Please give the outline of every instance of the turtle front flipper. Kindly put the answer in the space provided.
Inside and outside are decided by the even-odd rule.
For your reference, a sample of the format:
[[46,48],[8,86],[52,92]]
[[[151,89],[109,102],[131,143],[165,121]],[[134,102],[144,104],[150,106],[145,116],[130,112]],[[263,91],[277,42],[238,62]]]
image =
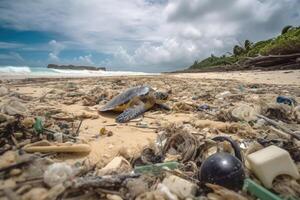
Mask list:
[[127,109],[118,116],[117,115],[116,122],[120,123],[124,123],[131,120],[132,119],[136,118],[137,117],[147,111],[145,104],[140,104],[136,105]]
[[167,105],[165,104],[156,104],[157,107],[164,110],[169,111],[172,109]]

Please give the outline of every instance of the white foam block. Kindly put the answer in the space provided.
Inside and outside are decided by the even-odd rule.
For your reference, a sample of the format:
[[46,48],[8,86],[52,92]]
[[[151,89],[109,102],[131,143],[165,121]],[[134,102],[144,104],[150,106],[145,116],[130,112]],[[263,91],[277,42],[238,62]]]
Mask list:
[[251,168],[255,174],[260,180],[266,188],[272,188],[272,183],[274,179],[276,176],[285,174],[293,177],[296,179],[300,178],[300,176],[297,168],[295,164],[291,158],[289,153],[285,150],[273,145],[268,147],[248,155],[247,158]]
[[171,176],[165,178],[162,183],[163,184],[173,193],[177,195],[179,198],[184,199],[188,198],[189,197],[193,197],[196,193],[197,189],[197,185],[179,177],[173,175],[169,175]]

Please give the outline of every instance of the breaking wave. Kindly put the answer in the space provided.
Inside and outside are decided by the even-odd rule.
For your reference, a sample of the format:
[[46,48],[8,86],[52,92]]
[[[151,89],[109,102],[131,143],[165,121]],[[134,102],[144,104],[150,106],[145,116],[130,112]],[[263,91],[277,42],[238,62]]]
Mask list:
[[20,74],[27,74],[31,73],[31,71],[30,67],[26,66],[0,66],[0,73],[4,73],[9,74],[13,73]]
[[74,70],[56,69],[52,69],[43,67],[39,67],[17,66],[0,66],[0,76],[4,77],[7,76],[11,76],[32,77],[88,77],[109,76],[117,76],[138,75],[157,75],[157,73],[133,72],[129,71],[106,71],[98,70],[100,71],[88,70]]

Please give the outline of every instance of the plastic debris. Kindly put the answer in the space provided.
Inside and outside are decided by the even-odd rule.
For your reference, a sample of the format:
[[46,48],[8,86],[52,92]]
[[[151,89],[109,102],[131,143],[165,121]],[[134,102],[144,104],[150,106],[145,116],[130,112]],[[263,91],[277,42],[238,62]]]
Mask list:
[[[275,196],[287,200],[297,199],[300,194],[299,176],[281,175],[274,177],[271,189],[266,188],[253,167],[246,158],[270,146],[274,145],[287,151],[299,174],[300,106],[294,106],[293,99],[299,102],[300,89],[295,85],[256,84],[230,80],[214,80],[188,81],[184,79],[148,77],[120,77],[80,79],[57,79],[48,81],[48,79],[0,80],[0,84],[10,88],[2,97],[0,85],[0,164],[1,179],[0,184],[0,199],[41,199],[45,200],[68,199],[103,199],[118,200],[125,199],[170,200],[191,199],[208,200],[220,200],[271,199]],[[146,84],[158,90],[166,91],[172,87],[173,93],[167,104],[174,109],[169,112],[162,111],[159,106],[128,124],[113,123],[114,113],[99,114],[97,110],[126,88]],[[284,160],[264,168],[264,175],[271,177],[271,171],[276,167],[286,165],[287,161]],[[278,94],[286,95],[286,100],[275,102]],[[272,156],[266,156],[261,163],[271,160]],[[26,112],[18,112],[22,106],[26,108]],[[27,156],[33,158],[23,160]],[[241,188],[244,182],[244,192]],[[277,152],[275,157],[282,154]]]
[[199,108],[196,109],[201,110],[206,110],[210,109],[210,106],[206,104],[203,104],[197,107]]
[[215,96],[215,98],[220,99],[226,98],[227,97],[233,94],[229,91],[225,91],[221,93],[220,93]]
[[203,183],[210,183],[220,185],[228,188],[234,190],[238,190],[242,188],[242,185],[245,177],[245,173],[243,167],[243,165],[240,160],[230,154],[226,153],[217,153],[212,155],[205,160],[201,166],[199,173],[200,181]]
[[147,128],[150,126],[145,122],[138,122],[137,125],[137,127],[142,128]]
[[272,188],[272,183],[275,177],[282,174],[287,174],[295,178],[296,179],[300,178],[300,176],[296,166],[293,161],[289,153],[285,150],[273,145],[248,155],[247,159],[250,165],[251,169],[260,180],[266,188]]
[[43,128],[42,119],[39,117],[38,116],[35,120],[35,122],[33,126],[34,130],[38,133],[42,133],[43,132]]
[[170,175],[163,180],[162,184],[166,186],[171,192],[175,194],[180,198],[184,199],[189,197],[193,197],[196,193],[198,187],[197,186],[197,185],[179,177],[178,176]]
[[121,156],[117,156],[119,157],[116,157],[105,166],[105,167],[98,170],[97,174],[100,176],[104,175],[113,174],[123,173],[131,171],[131,166],[129,162],[124,158]]
[[252,180],[248,178],[244,180],[243,190],[244,190],[249,192],[256,197],[261,200],[282,200],[282,199],[265,188],[260,185],[256,183]]
[[107,194],[106,197],[108,200],[122,200],[122,198],[121,197],[117,195]]
[[236,119],[242,121],[247,121],[247,122],[256,120],[257,118],[257,114],[259,114],[259,112],[258,108],[255,108],[251,106],[244,104],[235,108],[231,111],[231,115]]
[[297,103],[295,99],[290,97],[283,96],[279,96],[276,98],[276,102],[279,103],[286,104],[292,106],[297,106]]
[[45,141],[42,141],[34,143],[27,145],[23,148],[23,150],[29,153],[39,152],[42,153],[48,153],[52,152],[59,153],[89,153],[91,150],[89,145],[85,144],[69,144],[61,143],[51,144],[50,142],[43,140]]
[[58,184],[62,183],[68,179],[72,178],[74,175],[74,171],[71,166],[65,163],[55,163],[51,165],[50,165],[44,174],[44,181],[48,186],[53,187]]
[[169,200],[178,200],[177,196],[172,193],[168,187],[163,184],[159,183],[157,186],[157,190],[164,194]]
[[13,116],[16,115],[23,115],[25,116],[28,111],[25,105],[18,100],[14,98],[12,98],[5,102],[0,106],[0,112],[6,114]]
[[137,166],[134,169],[135,173],[148,173],[157,174],[161,173],[161,171],[165,169],[166,170],[173,170],[178,168],[179,164],[178,162],[167,162],[163,163],[159,163],[151,165]]

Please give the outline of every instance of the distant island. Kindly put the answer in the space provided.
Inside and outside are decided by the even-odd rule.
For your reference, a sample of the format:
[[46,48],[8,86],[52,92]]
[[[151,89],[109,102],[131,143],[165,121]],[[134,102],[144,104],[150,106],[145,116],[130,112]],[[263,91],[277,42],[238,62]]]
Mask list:
[[87,66],[83,66],[69,65],[60,65],[52,64],[48,64],[47,68],[58,69],[62,69],[77,70],[91,70],[98,71],[103,70],[101,71],[106,71],[106,68],[104,67]]
[[228,52],[221,56],[216,56],[212,54],[211,56],[200,61],[196,60],[189,68],[178,72],[198,72],[221,71],[249,70],[275,70],[296,69],[300,69],[300,27],[286,26],[282,29],[280,36],[275,37],[267,40],[261,41],[254,43],[246,39],[243,44],[235,45],[233,48],[232,52]]

